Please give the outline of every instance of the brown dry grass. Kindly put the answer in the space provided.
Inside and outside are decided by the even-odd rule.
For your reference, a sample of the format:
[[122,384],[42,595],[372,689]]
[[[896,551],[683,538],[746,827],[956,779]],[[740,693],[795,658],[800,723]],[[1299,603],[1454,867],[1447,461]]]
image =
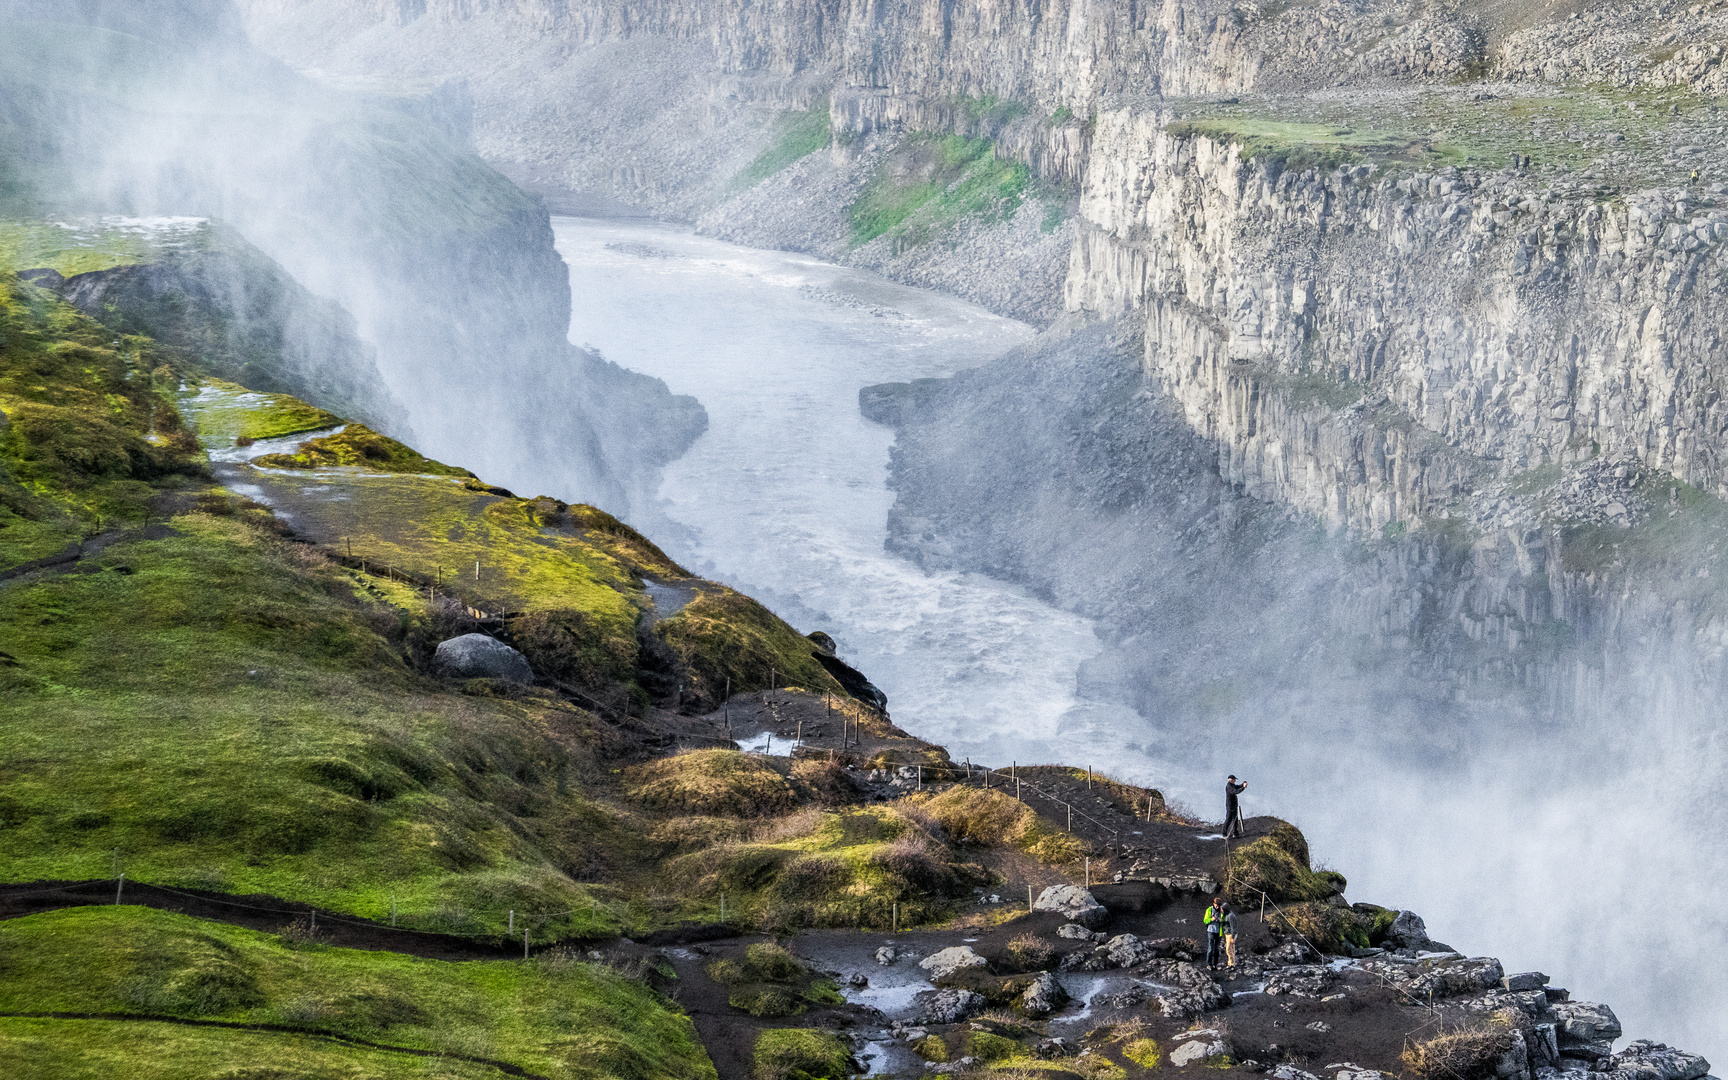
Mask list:
[[1023,933],[1010,940],[1006,951],[1016,964],[1025,970],[1039,970],[1048,965],[1055,955],[1054,946],[1039,935],[1031,933]]
[[1512,1044],[1511,1027],[1498,1019],[1489,1023],[1466,1025],[1411,1044],[1401,1056],[1402,1063],[1412,1072],[1425,1080],[1484,1080],[1495,1075],[1495,1062]]
[[628,768],[625,773],[627,791],[634,800],[649,808],[715,815],[750,817],[783,811],[794,805],[794,790],[783,776],[763,762],[733,750],[706,749],[689,751]]

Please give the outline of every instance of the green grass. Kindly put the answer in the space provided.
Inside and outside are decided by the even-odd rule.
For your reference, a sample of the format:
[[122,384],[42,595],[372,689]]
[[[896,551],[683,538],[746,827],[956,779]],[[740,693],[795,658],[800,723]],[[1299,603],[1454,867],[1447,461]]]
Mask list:
[[[562,960],[443,963],[396,954],[292,943],[279,937],[147,908],[97,906],[33,915],[0,923],[0,1011],[139,1014],[280,1025],[395,1046],[505,1061],[541,1075],[576,1078],[701,1078],[715,1076],[690,1022],[650,989],[601,966]],[[238,1036],[222,1031],[219,1039],[191,1037],[190,1049],[216,1068],[256,1063],[297,1070],[284,1075],[321,1075],[329,1063],[420,1071],[423,1059],[314,1043],[289,1035]],[[60,1058],[89,1069],[88,1021],[60,1021],[57,1027],[38,1021],[44,1064]],[[101,1058],[115,1070],[162,1054],[155,1042],[134,1037],[129,1046],[98,1036]],[[39,1065],[41,1076],[65,1075]],[[275,1044],[279,1060],[262,1057]]]
[[253,461],[255,467],[281,469],[325,469],[339,467],[360,467],[375,472],[472,478],[473,473],[426,458],[400,442],[378,433],[360,424],[350,423],[340,431],[301,443],[293,453],[278,453],[261,456]]
[[848,211],[851,228],[850,242],[854,248],[892,231],[897,250],[919,245],[962,218],[977,216],[999,219],[1011,216],[1026,197],[1032,181],[1030,172],[1023,164],[995,158],[992,140],[946,136],[910,136],[862,190]]
[[72,224],[40,222],[0,222],[0,270],[53,269],[66,277],[149,261],[153,248],[148,235],[139,230],[120,228],[92,220]]
[[844,1042],[830,1032],[811,1029],[777,1029],[764,1031],[758,1036],[754,1051],[753,1080],[843,1080],[852,1073],[849,1053]]
[[810,154],[827,147],[833,137],[828,100],[824,97],[808,110],[791,110],[776,118],[779,130],[774,142],[736,176],[732,183],[737,189],[752,186],[774,175]]
[[180,408],[191,417],[201,442],[209,450],[231,447],[238,439],[257,440],[276,438],[333,427],[343,423],[340,417],[287,395],[252,392],[241,386],[215,378],[208,378],[188,384],[179,397]]

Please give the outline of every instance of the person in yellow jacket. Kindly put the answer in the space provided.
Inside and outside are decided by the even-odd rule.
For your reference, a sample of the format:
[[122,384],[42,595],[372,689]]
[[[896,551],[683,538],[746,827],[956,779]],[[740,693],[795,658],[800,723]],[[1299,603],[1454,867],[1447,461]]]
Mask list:
[[1222,958],[1222,937],[1224,929],[1224,916],[1225,908],[1221,897],[1214,899],[1204,912],[1203,921],[1207,936],[1207,965],[1209,969],[1215,969]]

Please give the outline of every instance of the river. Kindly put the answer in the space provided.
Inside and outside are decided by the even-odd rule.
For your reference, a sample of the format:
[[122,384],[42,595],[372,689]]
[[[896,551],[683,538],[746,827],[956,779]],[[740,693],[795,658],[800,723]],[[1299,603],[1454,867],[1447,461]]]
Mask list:
[[1076,670],[1101,648],[1090,621],[1054,608],[1019,588],[975,574],[927,573],[883,550],[893,493],[886,486],[892,431],[861,418],[857,392],[867,384],[945,376],[986,361],[1032,336],[1032,328],[965,302],[796,254],[743,248],[666,226],[581,218],[554,218],[557,245],[570,267],[574,302],[570,340],[701,400],[711,425],[690,451],[666,469],[657,507],[635,522],[687,567],[754,595],[804,632],[822,628],[835,637],[843,655],[888,693],[892,713],[916,733],[976,761],[1071,760],[1073,737],[1137,719],[1125,710],[1085,703],[1076,697]]

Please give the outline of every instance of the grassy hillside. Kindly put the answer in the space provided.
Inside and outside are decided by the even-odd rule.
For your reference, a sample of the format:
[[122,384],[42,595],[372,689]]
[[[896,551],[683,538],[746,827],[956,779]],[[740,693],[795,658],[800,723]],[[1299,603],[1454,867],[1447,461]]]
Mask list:
[[[0,1012],[55,1012],[137,1017],[102,1020],[0,1018],[0,1072],[19,1077],[130,1075],[156,1077],[273,1076],[499,1075],[486,1061],[504,1061],[540,1076],[566,1078],[704,1078],[716,1075],[688,1020],[645,985],[603,966],[554,955],[539,960],[452,963],[320,945],[314,940],[258,933],[168,913],[130,907],[86,907],[0,922]],[[254,1031],[185,1027],[166,1022],[178,1017],[256,1026]],[[313,1035],[361,1041],[374,1046],[342,1045]]]

